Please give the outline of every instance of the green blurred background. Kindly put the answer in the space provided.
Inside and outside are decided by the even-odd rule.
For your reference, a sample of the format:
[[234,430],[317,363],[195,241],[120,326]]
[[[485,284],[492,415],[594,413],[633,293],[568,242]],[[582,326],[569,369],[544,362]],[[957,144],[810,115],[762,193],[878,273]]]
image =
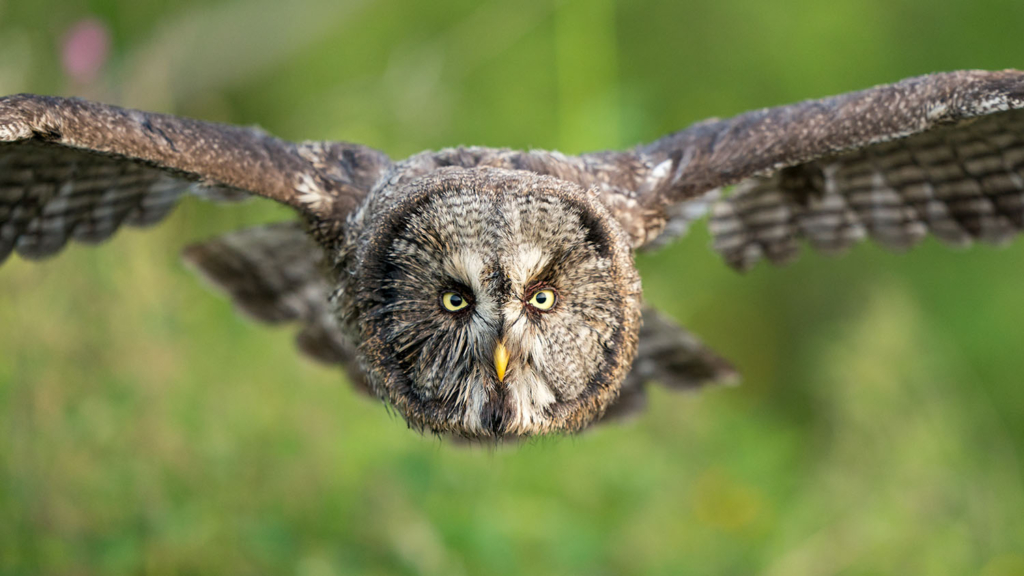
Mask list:
[[[916,574],[1024,575],[1024,243],[957,253],[930,241],[905,256],[862,245],[840,260],[806,254],[793,266],[735,275],[710,252],[704,225],[668,250],[638,258],[647,299],[690,327],[743,369],[744,386],[684,396],[653,389],[650,410],[635,421],[570,438],[547,438],[500,449],[454,447],[408,430],[400,419],[350,390],[340,372],[311,363],[293,351],[290,330],[253,325],[181,267],[177,253],[185,243],[245,225],[288,218],[288,212],[261,201],[224,208],[190,200],[155,230],[122,232],[100,249],[72,247],[56,259],[35,265],[14,258],[0,269],[0,574],[718,574],[819,575]],[[367,143],[399,157],[424,149],[464,144],[561,149],[569,153],[645,142],[704,118],[841,92],[943,69],[1024,67],[1024,4],[1017,0],[800,0],[779,5],[760,0],[499,2],[279,1],[0,0],[0,91],[74,94],[137,107],[263,127],[289,139],[344,139]],[[95,78],[74,78],[61,65],[61,49],[71,27],[93,17],[111,33],[111,52]]]

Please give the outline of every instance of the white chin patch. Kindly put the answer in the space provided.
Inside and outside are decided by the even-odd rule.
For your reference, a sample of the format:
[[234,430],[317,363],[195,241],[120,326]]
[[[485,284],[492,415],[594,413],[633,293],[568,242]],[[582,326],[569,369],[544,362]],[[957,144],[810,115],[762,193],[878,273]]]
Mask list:
[[[505,382],[510,402],[514,410],[511,421],[506,424],[508,433],[514,435],[532,434],[545,431],[545,425],[548,420],[545,414],[545,409],[557,400],[542,377],[538,376],[533,370],[527,368],[518,370]],[[483,426],[481,415],[487,402],[486,384],[480,379],[476,379],[463,389],[465,410],[463,414],[462,425],[466,430],[480,434],[489,433]]]
[[557,400],[546,382],[531,369],[520,370],[519,376],[509,383],[509,391],[515,411],[515,417],[510,427],[510,432],[522,434],[536,432],[547,420],[544,411],[548,406]]
[[481,378],[477,378],[463,389],[466,396],[464,404],[465,408],[463,415],[463,426],[467,429],[478,433],[482,432],[481,413],[486,402],[487,396]]

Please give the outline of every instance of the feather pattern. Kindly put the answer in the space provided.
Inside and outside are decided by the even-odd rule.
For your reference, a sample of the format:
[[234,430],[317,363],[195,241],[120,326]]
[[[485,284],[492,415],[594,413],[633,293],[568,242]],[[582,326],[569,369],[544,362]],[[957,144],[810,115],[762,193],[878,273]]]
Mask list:
[[96,243],[109,237],[121,225],[151,225],[169,214],[186,190],[213,199],[237,199],[253,195],[267,197],[290,206],[311,221],[332,224],[344,218],[368,192],[390,160],[380,152],[355,144],[314,142],[296,144],[274,138],[257,129],[224,125],[115,107],[81,100],[18,94],[0,99],[0,264],[13,250],[28,258],[48,257],[60,250],[69,239]]
[[964,71],[923,76],[838,96],[749,112],[726,120],[705,121],[637,149],[647,163],[671,162],[673,166],[656,190],[642,199],[648,210],[670,214],[682,204],[706,205],[709,192],[736,184],[733,195],[714,204],[711,225],[715,246],[731,265],[744,270],[763,257],[778,263],[794,257],[798,238],[806,238],[816,249],[838,253],[860,238],[873,237],[892,248],[909,248],[928,232],[960,246],[976,239],[1000,243],[1019,230],[1021,139],[1024,135],[1021,109],[1024,105],[1024,73],[1010,70],[998,72]]
[[951,246],[966,247],[976,240],[992,244],[1006,243],[1024,228],[1024,112],[1012,111],[945,126],[917,135],[785,169],[771,175],[744,180],[729,198],[715,205],[709,225],[716,250],[734,267],[745,271],[763,258],[779,264],[797,257],[801,238],[815,249],[827,253],[841,253],[860,240],[870,238],[889,248],[906,251],[930,233]]

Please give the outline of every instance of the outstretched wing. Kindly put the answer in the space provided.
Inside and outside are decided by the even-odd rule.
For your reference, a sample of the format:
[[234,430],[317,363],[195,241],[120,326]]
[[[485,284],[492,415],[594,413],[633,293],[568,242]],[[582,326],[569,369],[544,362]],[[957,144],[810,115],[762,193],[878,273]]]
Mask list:
[[183,194],[190,190],[205,194],[240,197],[252,193],[289,205],[313,221],[341,222],[390,162],[382,152],[349,143],[293,143],[274,138],[257,129],[210,123],[185,118],[137,111],[80,100],[29,95],[0,97],[0,263],[13,251],[30,258],[46,257],[59,251],[69,239],[90,242],[105,240],[122,225],[148,225],[166,217]]
[[235,231],[188,247],[184,251],[184,259],[217,288],[225,292],[239,309],[256,320],[270,324],[298,323],[300,329],[296,337],[297,347],[308,356],[326,364],[340,364],[345,368],[352,384],[357,390],[369,394],[369,388],[358,364],[355,348],[344,335],[331,312],[328,301],[330,286],[321,269],[323,253],[298,222],[285,222]]
[[716,248],[732,266],[745,270],[763,258],[782,263],[798,255],[800,239],[805,239],[816,249],[837,253],[867,236],[898,250],[912,246],[929,233],[958,246],[977,240],[996,243],[1007,241],[1024,227],[1024,72],[963,71],[912,78],[893,84],[829,98],[751,112],[728,120],[704,122],[640,148],[638,153],[650,163],[667,162],[665,170],[671,174],[643,204],[667,212],[713,189],[737,183],[734,193],[713,206],[710,227]]

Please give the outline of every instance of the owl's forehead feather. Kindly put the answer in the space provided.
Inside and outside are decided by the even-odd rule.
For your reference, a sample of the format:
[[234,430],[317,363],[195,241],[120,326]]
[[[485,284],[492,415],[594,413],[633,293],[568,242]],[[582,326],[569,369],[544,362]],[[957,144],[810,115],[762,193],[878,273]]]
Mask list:
[[542,247],[532,243],[518,246],[515,254],[507,260],[504,267],[506,273],[514,288],[520,291],[547,267],[551,259],[550,247]]
[[448,254],[443,255],[443,271],[451,278],[467,286],[477,293],[482,291],[482,280],[485,274],[485,264],[483,260],[483,256],[480,252],[461,249]]

